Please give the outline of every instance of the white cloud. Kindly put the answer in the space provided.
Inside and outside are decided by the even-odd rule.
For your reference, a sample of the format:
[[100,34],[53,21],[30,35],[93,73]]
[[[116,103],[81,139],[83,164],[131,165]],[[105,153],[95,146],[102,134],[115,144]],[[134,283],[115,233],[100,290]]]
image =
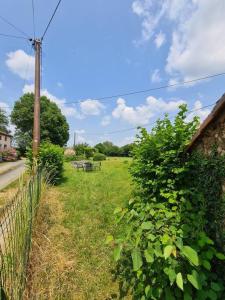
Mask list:
[[111,120],[111,116],[107,115],[108,116],[104,116],[102,119],[101,124],[102,126],[106,126],[110,124]]
[[0,101],[0,109],[4,111],[8,114],[9,114],[11,110],[10,109],[9,104],[5,103],[4,101]]
[[101,111],[104,107],[98,100],[87,99],[87,100],[81,102],[80,104],[81,112],[85,115],[93,115],[95,116],[100,115]]
[[124,146],[124,145],[133,143],[135,140],[135,135],[131,136],[128,136],[118,141],[117,141],[116,145],[120,147]]
[[120,97],[117,101],[117,107],[113,110],[112,115],[114,118],[121,119],[129,123],[137,126],[140,125],[146,125],[148,124],[150,119],[154,117],[157,113],[162,112],[172,112],[177,110],[180,105],[186,103],[185,101],[181,100],[172,100],[168,102],[165,102],[165,101],[161,99],[157,99],[153,96],[149,96],[146,100],[146,103],[135,107],[129,106],[126,105],[126,101]]
[[167,7],[167,3],[166,1],[158,0],[155,4],[153,0],[136,0],[132,2],[132,7],[133,13],[134,13],[142,19],[142,35],[140,43],[141,42],[145,42],[151,39],[162,17],[165,13],[166,7]]
[[84,137],[85,131],[84,129],[80,129],[82,130],[77,130],[75,131],[76,135],[76,144],[84,143],[86,142],[86,138]]
[[22,50],[16,50],[18,51],[10,52],[7,55],[6,64],[10,70],[21,78],[27,80],[32,80],[34,77],[35,60],[33,56],[28,55],[27,53]]
[[[178,74],[185,80],[190,80],[199,77],[208,75],[219,72],[223,72],[225,68],[225,34],[224,36],[225,28],[225,20],[224,16],[225,6],[225,2],[220,0],[210,1],[212,0],[201,0],[195,1],[193,0],[193,12],[183,20],[179,22],[177,28],[173,33],[172,42],[167,60],[167,64],[166,69],[169,74]],[[186,7],[182,9],[186,12]]]
[[[45,96],[53,102],[56,103],[61,110],[64,115],[67,116],[73,116],[77,118],[81,119],[82,117],[77,111],[75,107],[71,106],[66,104],[66,99],[60,99],[55,96],[52,94],[46,89],[42,89],[41,91],[41,95],[44,96]],[[33,84],[29,85],[26,84],[23,89],[23,93],[33,93],[34,91],[34,86]]]
[[[134,0],[132,6],[133,12],[141,19],[142,29],[142,42],[150,40],[156,33],[161,31],[161,22],[172,30],[172,37],[171,44],[167,58],[166,67],[166,71],[173,77],[183,80],[190,80],[212,74],[217,73],[224,72],[225,66],[225,19],[224,15],[225,7],[225,2],[221,0]],[[158,38],[159,46],[161,41]]]
[[199,117],[201,122],[203,122],[208,115],[209,115],[210,111],[210,110],[206,108],[207,109],[202,109],[203,105],[202,105],[201,101],[197,100],[194,104],[193,110],[194,111],[189,114],[188,114],[186,119],[189,123],[195,116],[198,116]]
[[154,41],[157,48],[159,48],[165,43],[166,39],[166,37],[164,33],[160,31],[157,35],[156,33],[155,39]]
[[157,83],[161,82],[160,72],[159,69],[155,69],[152,74],[151,79],[151,80],[153,83]]

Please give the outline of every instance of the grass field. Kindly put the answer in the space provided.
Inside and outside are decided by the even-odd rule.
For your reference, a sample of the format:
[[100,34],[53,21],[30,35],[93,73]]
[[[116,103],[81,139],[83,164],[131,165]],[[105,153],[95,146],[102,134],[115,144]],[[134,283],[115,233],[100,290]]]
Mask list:
[[51,188],[46,195],[39,212],[39,216],[33,243],[33,248],[31,256],[32,265],[30,267],[30,274],[32,274],[29,287],[30,293],[27,297],[29,299],[62,299],[68,300],[72,299],[76,300],[83,299],[94,300],[117,299],[118,291],[118,286],[116,282],[113,282],[111,271],[113,267],[112,253],[112,249],[104,243],[108,234],[112,234],[123,229],[116,227],[113,212],[116,207],[124,204],[129,199],[131,192],[131,180],[128,171],[129,163],[128,159],[117,158],[113,158],[104,162],[101,171],[87,173],[75,170],[70,164],[66,164],[65,179],[60,186]]

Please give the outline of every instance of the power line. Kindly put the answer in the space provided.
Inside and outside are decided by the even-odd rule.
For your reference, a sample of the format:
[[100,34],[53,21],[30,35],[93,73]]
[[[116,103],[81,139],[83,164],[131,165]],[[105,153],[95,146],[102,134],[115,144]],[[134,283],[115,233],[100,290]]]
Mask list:
[[59,0],[53,13],[45,30],[42,36],[41,40],[43,40],[48,30],[53,19],[55,15],[62,0]]
[[[158,87],[141,90],[124,93],[108,96],[106,96],[98,98],[91,98],[92,99],[99,101],[107,100],[111,99],[116,98],[138,94],[145,93],[153,91],[158,90],[175,87],[176,86],[180,86],[192,83],[209,79],[216,77],[223,76],[225,75],[225,72],[221,72],[223,73],[218,73],[197,78],[192,80],[184,81],[178,83],[163,85]],[[68,104],[73,104],[80,103],[85,101],[87,100],[78,100],[80,101],[66,102]],[[88,96],[87,99],[90,99]]]
[[33,36],[34,40],[36,35],[35,28],[35,13],[34,0],[32,0],[32,10],[33,24],[33,32],[34,38]]
[[0,14],[0,19],[4,22],[10,26],[23,35],[24,35],[25,38],[25,35],[28,39],[30,38],[27,33],[26,33],[18,27],[16,26],[8,20],[2,16]]
[[28,38],[23,37],[25,36],[20,36],[12,35],[8,34],[0,33],[0,37],[1,36],[8,38],[15,38],[19,39],[28,40]]

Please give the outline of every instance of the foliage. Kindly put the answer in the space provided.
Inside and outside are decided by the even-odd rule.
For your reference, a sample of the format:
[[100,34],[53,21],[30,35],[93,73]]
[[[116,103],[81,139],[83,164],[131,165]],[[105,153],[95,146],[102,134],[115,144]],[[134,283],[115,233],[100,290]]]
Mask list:
[[100,153],[95,153],[93,157],[93,160],[96,161],[101,161],[106,160],[106,156],[104,154]]
[[83,156],[88,159],[93,156],[93,155],[95,151],[95,149],[91,147],[86,143],[79,143],[81,144],[77,144],[74,149],[76,153],[76,156]]
[[76,160],[76,155],[67,155],[69,154],[65,155],[64,153],[64,160],[67,162],[71,162]]
[[4,132],[9,133],[8,129],[9,121],[5,111],[1,109],[0,110],[0,131]]
[[130,156],[133,145],[134,144],[128,144],[121,147],[119,147],[115,145],[111,142],[109,141],[105,141],[105,142],[95,145],[95,149],[96,148],[98,152],[105,154],[107,156]]
[[69,148],[67,148],[66,150],[65,148],[64,155],[64,160],[68,162],[74,161],[75,159],[75,151],[73,149]]
[[[62,147],[66,144],[69,138],[69,126],[64,115],[55,103],[51,101],[46,97],[42,95],[41,100],[41,111],[40,115],[41,137],[41,141],[49,141],[54,144],[58,145]],[[13,110],[11,114],[11,121],[16,127],[16,136],[15,134],[16,141],[20,150],[24,152],[30,144],[32,139],[33,127],[33,120],[34,98],[34,93],[27,93],[22,96],[15,104]]]
[[[63,174],[63,150],[60,146],[52,144],[48,142],[43,142],[40,147],[38,156],[37,161],[37,165],[44,169],[46,173],[49,177],[49,181],[53,184],[55,184],[59,183],[62,178]],[[32,170],[34,162],[33,160],[33,156],[32,149],[27,150],[27,164],[30,170],[31,168]]]
[[205,201],[205,207],[207,218],[205,227],[208,234],[215,241],[217,245],[221,250],[225,244],[224,220],[225,210],[225,199],[222,187],[224,183],[225,171],[225,156],[218,155],[216,145],[214,145],[211,152],[208,156],[204,156],[201,152],[196,152],[192,157],[192,169],[191,167],[192,177],[196,179],[193,183],[196,188],[204,195]]
[[[207,158],[196,165],[196,158],[185,153],[185,148],[196,129],[199,121],[195,118],[192,122],[186,123],[186,106],[181,106],[180,111],[172,124],[167,115],[164,120],[159,120],[150,135],[143,128],[134,149],[134,163],[131,170],[136,186],[135,198],[130,200],[126,208],[119,208],[115,211],[119,222],[123,221],[128,224],[126,234],[114,240],[114,257],[117,262],[117,275],[120,281],[122,295],[131,292],[134,299],[161,299],[165,300],[182,299],[188,300],[193,299],[199,300],[203,299],[224,299],[224,284],[219,273],[215,267],[220,261],[225,259],[224,255],[218,251],[213,240],[206,232],[209,220],[208,215],[207,200],[204,190],[204,186],[197,182],[197,176],[209,167]],[[218,174],[220,181],[225,174]]]
[[132,142],[131,144],[127,144],[123,146],[120,148],[121,154],[121,156],[127,157],[132,156],[132,153],[134,145]]

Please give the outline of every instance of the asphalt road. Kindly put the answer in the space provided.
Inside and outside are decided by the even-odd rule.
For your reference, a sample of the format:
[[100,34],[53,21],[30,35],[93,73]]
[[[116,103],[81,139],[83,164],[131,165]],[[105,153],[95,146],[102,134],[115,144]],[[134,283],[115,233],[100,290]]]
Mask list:
[[[25,162],[22,160],[15,162],[10,162],[8,163],[9,165],[4,164],[1,169],[1,164],[0,166],[0,190],[4,189],[6,187],[11,183],[17,179],[18,179],[20,175],[24,172],[25,168]],[[1,174],[2,170],[4,173],[5,174]],[[7,168],[8,166],[8,170]]]

